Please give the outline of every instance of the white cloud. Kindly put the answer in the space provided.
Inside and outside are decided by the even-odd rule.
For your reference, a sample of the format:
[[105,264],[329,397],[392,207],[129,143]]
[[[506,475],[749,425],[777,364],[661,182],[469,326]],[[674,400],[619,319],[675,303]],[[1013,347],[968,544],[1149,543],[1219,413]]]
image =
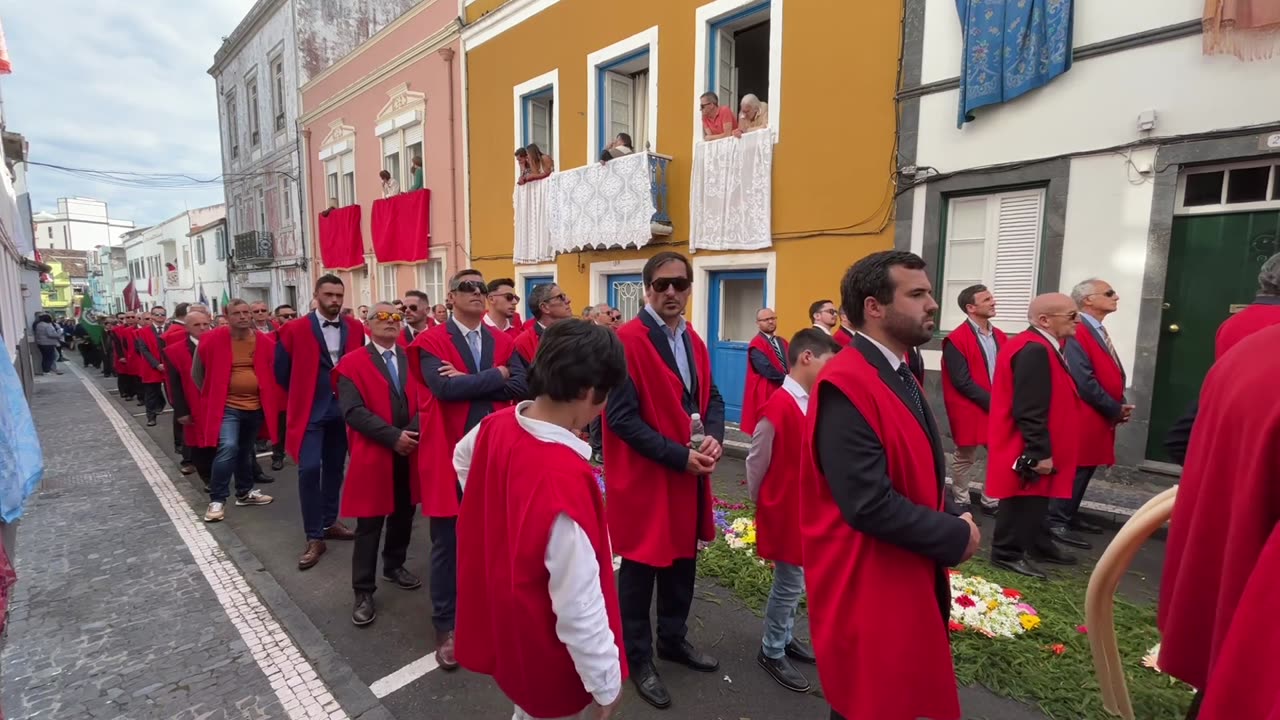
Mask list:
[[[223,36],[230,35],[255,0],[140,0],[105,2],[98,0],[34,0],[14,4],[4,16],[4,29],[14,73],[2,79],[6,128],[25,135],[30,144],[30,160],[72,167],[140,172],[183,173],[207,179],[221,173],[220,146],[214,81],[207,73]],[[112,216],[134,220],[139,226],[159,222],[185,209],[223,202],[221,183],[197,190],[158,190],[117,187],[32,166],[29,178],[34,210],[55,208],[58,197],[85,196],[107,200]]]

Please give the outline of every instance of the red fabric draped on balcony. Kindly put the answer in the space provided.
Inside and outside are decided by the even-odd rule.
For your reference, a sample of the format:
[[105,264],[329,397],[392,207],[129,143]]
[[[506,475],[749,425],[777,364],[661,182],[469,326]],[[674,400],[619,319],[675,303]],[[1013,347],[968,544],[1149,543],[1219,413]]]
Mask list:
[[427,188],[377,200],[373,204],[371,226],[374,253],[378,263],[415,263],[427,260],[429,256],[429,204],[430,192]]
[[332,209],[320,213],[318,220],[318,228],[321,262],[324,268],[335,270],[348,270],[365,266],[363,242],[360,229],[361,221],[361,205],[352,205],[347,207]]

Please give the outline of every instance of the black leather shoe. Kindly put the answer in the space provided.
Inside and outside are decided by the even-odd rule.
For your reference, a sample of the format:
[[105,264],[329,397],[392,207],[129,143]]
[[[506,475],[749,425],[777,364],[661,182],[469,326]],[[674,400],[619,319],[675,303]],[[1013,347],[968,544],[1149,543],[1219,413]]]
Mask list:
[[981,512],[986,515],[992,517],[996,517],[998,509],[998,504],[990,506],[985,505],[981,505]]
[[1024,576],[1035,578],[1043,580],[1047,580],[1048,576],[1041,570],[1028,560],[1024,558],[1019,559],[1015,561],[1002,560],[993,558],[991,563],[996,566]]
[[388,581],[392,582],[402,589],[409,590],[415,589],[421,587],[421,582],[419,578],[402,567],[391,570],[384,571],[384,578]]
[[273,458],[270,466],[273,471],[281,471],[284,466],[284,462],[283,458],[278,458],[280,459]]
[[1072,531],[1065,527],[1052,527],[1048,530],[1050,534],[1056,542],[1072,547],[1085,550],[1092,550],[1092,545]]
[[1102,534],[1105,528],[1077,517],[1069,523],[1069,527],[1074,530],[1090,534]]
[[1053,543],[1041,543],[1041,546],[1036,548],[1031,554],[1035,560],[1060,565],[1074,565],[1078,563],[1078,559],[1074,556]]
[[352,616],[352,622],[357,626],[365,626],[373,622],[376,616],[372,593],[358,592],[357,591]]
[[797,639],[793,638],[787,645],[784,650],[786,656],[794,660],[808,664],[816,664],[816,658],[811,647],[807,644]]
[[671,704],[671,697],[651,660],[641,663],[632,663],[630,677],[640,697],[651,705],[659,709],[669,708]]
[[256,484],[267,484],[274,483],[275,481],[274,477],[263,474],[255,477],[254,482]]
[[686,640],[683,640],[678,648],[663,648],[659,646],[657,653],[659,658],[684,665],[696,671],[703,672],[715,672],[719,666],[718,660],[713,657],[700,652]]
[[157,420],[153,417],[147,419],[146,424],[147,427],[153,427],[157,425]]
[[780,685],[789,690],[802,693],[810,690],[810,684],[806,677],[795,668],[786,656],[776,659],[768,658],[761,650],[757,656],[757,663],[769,673]]

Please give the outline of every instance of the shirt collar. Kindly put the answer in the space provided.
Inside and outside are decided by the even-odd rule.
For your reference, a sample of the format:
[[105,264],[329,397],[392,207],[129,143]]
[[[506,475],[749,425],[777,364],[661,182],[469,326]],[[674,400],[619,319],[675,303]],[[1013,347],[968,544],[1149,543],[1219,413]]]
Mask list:
[[373,345],[378,351],[378,355],[382,355],[387,351],[395,352],[394,346],[384,346],[375,341],[370,338],[369,344]]
[[987,337],[989,338],[994,336],[994,326],[989,324],[989,329],[985,331],[971,318],[966,317],[966,321],[971,325],[976,335],[980,337]]
[[687,323],[686,319],[682,316],[680,317],[676,327],[673,331],[658,314],[654,308],[647,303],[644,308],[657,323],[662,330],[669,336],[678,336],[684,333],[686,329]]
[[1059,340],[1043,329],[1037,326],[1032,326],[1038,333],[1049,341],[1054,349],[1061,355],[1061,345]]
[[1084,321],[1088,323],[1092,328],[1097,329],[1102,327],[1102,321],[1098,320],[1088,313],[1080,312],[1079,317]]
[[809,392],[804,389],[796,380],[789,375],[785,376],[781,387],[794,397],[803,409],[806,407],[809,396]]
[[813,327],[821,330],[826,334],[831,335],[832,333],[830,329],[823,325],[817,322],[813,323]]
[[483,317],[484,324],[497,328],[504,332],[512,327],[512,322],[508,319],[506,326],[499,326],[491,317],[487,311]]
[[328,322],[342,322],[342,316],[340,312],[338,317],[335,321],[331,321],[323,315],[319,313],[318,309],[312,311],[320,325],[322,330],[324,329],[323,323]]
[[516,407],[516,418],[522,429],[542,441],[564,445],[574,451],[584,460],[589,460],[592,453],[591,446],[565,428],[546,422],[526,417],[525,412],[534,402],[530,400],[526,400],[519,403]]
[[[464,337],[465,337],[474,330],[469,328],[460,321],[456,315],[450,318],[451,322],[458,328]],[[488,319],[486,314],[484,319]],[[481,326],[477,326],[476,331]]]
[[904,362],[904,358],[895,354],[895,353],[873,338],[859,331],[858,335],[865,338],[881,351],[884,356],[888,361],[892,369],[896,372]]

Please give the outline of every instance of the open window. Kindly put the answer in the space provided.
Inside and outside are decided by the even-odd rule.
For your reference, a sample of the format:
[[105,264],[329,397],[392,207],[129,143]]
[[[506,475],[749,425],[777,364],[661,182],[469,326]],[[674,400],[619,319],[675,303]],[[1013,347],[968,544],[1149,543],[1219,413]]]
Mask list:
[[631,138],[630,147],[634,150],[656,149],[656,95],[655,84],[657,76],[658,28],[655,26],[588,55],[588,104],[590,111],[587,155],[591,161],[599,156],[618,135],[625,134]]
[[554,157],[554,96],[553,87],[548,86],[523,97],[524,107],[523,118],[522,147],[535,142],[543,154]]
[[711,24],[709,76],[707,91],[716,92],[722,101],[737,115],[741,97],[749,93],[754,94],[762,103],[769,101],[770,27],[769,2],[749,7]]

